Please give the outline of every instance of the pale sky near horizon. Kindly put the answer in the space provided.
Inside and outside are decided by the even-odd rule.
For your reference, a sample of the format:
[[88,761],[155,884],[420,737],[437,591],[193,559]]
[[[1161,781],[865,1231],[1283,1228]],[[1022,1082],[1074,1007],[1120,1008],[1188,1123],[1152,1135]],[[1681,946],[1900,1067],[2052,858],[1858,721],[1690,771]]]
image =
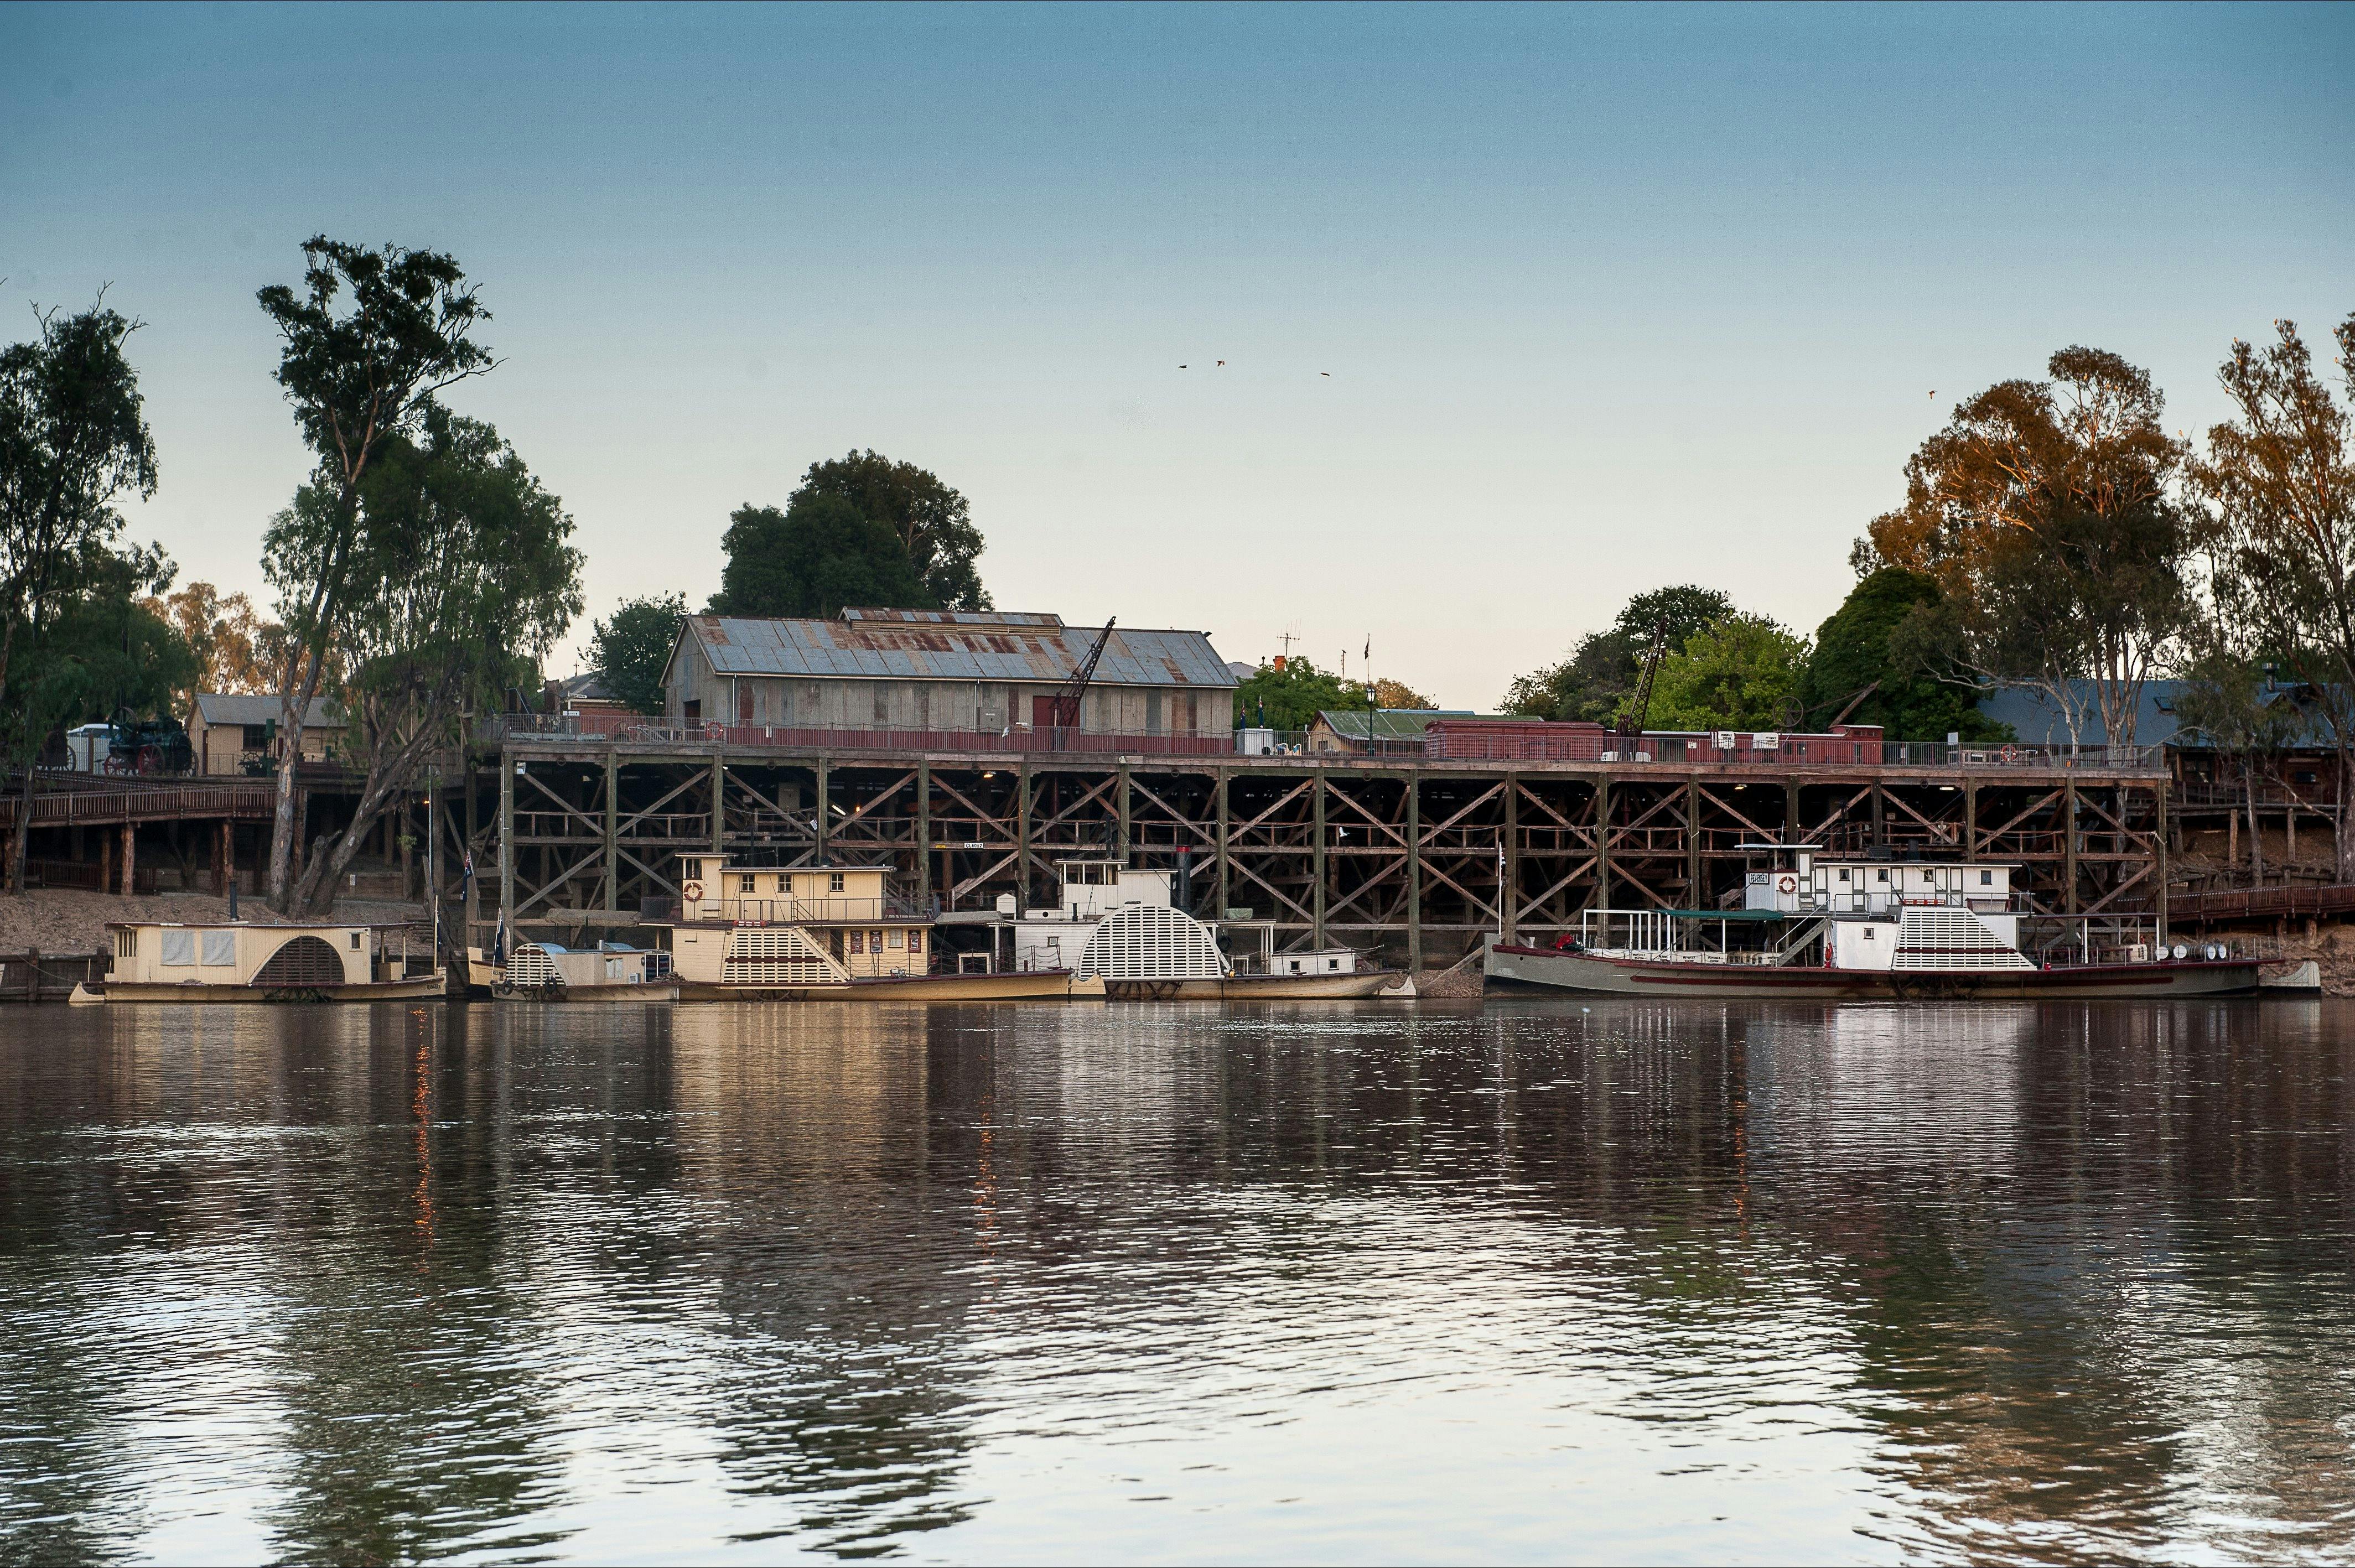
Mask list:
[[2186,431],[2223,417],[2213,372],[2231,342],[2291,316],[2318,342],[2355,307],[2355,7],[0,7],[0,339],[29,336],[27,302],[80,306],[97,291],[148,325],[134,339],[163,483],[132,520],[196,578],[259,592],[259,533],[306,469],[254,291],[296,279],[309,234],[447,250],[480,286],[502,368],[451,400],[498,426],[579,522],[591,614],[639,592],[711,592],[730,508],[783,500],[810,461],[865,446],[930,467],[969,496],[1000,607],[1208,630],[1225,657],[1360,656],[1452,706],[1483,708],[1639,590],[1691,580],[1810,632],[1849,588],[1849,543],[1902,493],[1902,464],[1957,399],[2081,342],[2111,348],[2154,371]]

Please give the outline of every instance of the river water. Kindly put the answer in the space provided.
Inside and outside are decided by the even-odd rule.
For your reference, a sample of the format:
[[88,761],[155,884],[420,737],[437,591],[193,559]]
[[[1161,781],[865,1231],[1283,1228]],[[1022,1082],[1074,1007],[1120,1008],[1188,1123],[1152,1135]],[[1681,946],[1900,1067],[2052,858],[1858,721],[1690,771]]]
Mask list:
[[0,1028],[0,1560],[902,1560],[1764,1561],[2355,1557],[2354,1005],[2331,1002],[1907,1007],[1597,1003],[1513,998],[1472,1003],[1029,1008],[6,1008]]

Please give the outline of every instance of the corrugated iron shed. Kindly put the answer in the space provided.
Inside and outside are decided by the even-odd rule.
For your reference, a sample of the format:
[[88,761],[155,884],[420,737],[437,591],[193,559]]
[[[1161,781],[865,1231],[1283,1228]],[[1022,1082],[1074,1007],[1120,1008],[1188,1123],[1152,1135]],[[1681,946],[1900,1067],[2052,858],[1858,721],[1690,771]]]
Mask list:
[[[1062,626],[1058,617],[978,613],[869,612],[841,621],[690,616],[682,635],[697,640],[717,674],[730,676],[1060,682],[1070,677],[1088,654],[1100,628]],[[1094,683],[1107,686],[1233,688],[1236,679],[1200,631],[1114,629],[1095,672]]]

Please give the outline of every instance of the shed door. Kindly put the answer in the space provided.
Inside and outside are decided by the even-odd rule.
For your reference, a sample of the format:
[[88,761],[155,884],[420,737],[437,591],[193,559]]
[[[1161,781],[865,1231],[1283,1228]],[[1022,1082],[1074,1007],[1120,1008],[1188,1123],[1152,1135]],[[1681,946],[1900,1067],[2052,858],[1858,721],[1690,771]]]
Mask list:
[[751,684],[740,681],[737,686],[738,711],[738,724],[748,727],[754,723],[754,690]]
[[1033,714],[1032,722],[1035,729],[1045,730],[1052,728],[1056,721],[1055,709],[1057,698],[1050,695],[1038,695],[1033,697]]

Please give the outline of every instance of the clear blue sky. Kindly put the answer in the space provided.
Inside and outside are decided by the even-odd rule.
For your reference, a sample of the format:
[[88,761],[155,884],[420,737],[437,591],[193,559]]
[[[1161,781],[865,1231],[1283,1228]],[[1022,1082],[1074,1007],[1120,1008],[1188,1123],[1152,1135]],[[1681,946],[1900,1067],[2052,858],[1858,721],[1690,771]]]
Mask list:
[[932,468],[971,497],[1000,605],[1208,629],[1229,658],[1263,656],[1287,629],[1323,664],[1373,639],[1376,669],[1477,707],[1642,588],[1695,580],[1809,631],[1846,592],[1848,543],[1900,494],[1902,462],[1957,398],[2083,341],[2149,366],[2192,431],[2221,415],[2212,372],[2231,340],[2292,315],[2316,335],[2355,308],[2355,7],[952,8],[304,7],[0,7],[0,330],[25,336],[27,300],[79,305],[99,287],[149,324],[136,339],[164,485],[133,520],[197,578],[258,590],[260,529],[304,470],[254,290],[295,277],[310,234],[446,249],[479,281],[504,368],[453,400],[503,430],[579,520],[593,611],[639,591],[711,592],[728,510],[783,499],[810,460],[868,445]]

